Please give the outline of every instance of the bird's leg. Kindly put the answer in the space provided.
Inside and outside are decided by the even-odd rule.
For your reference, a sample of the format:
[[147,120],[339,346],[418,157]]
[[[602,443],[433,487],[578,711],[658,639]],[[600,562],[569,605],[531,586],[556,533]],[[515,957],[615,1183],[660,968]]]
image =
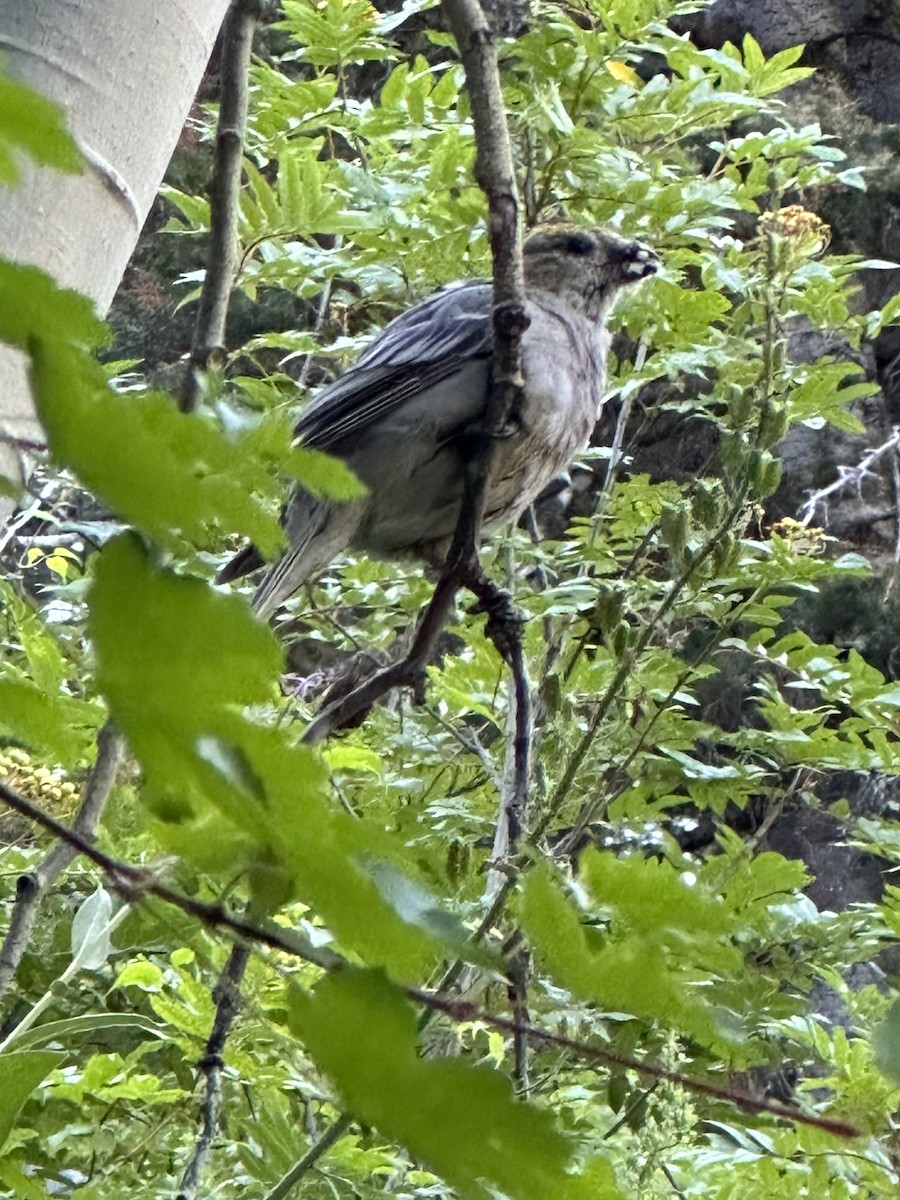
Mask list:
[[530,772],[531,742],[531,697],[525,667],[522,633],[525,618],[515,609],[510,595],[487,577],[477,562],[469,562],[461,581],[478,598],[479,608],[487,614],[487,633],[511,671],[515,709],[510,785],[503,798],[501,820],[505,824],[504,841],[508,852],[515,848],[521,833],[527,807]]
[[462,565],[461,578],[463,585],[477,598],[479,610],[484,612],[488,618],[486,630],[501,657],[513,670],[515,661],[521,654],[521,629],[525,619],[514,605],[510,594],[487,576],[478,561],[471,561]]

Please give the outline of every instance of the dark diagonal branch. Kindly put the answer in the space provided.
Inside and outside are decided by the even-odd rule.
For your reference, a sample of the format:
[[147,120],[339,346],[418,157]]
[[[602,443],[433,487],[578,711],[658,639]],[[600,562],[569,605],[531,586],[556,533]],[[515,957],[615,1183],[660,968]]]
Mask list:
[[[219,905],[206,904],[158,883],[147,871],[115,859],[64,826],[0,781],[0,800],[69,844],[105,870],[113,886],[126,894],[131,903],[149,895],[157,897],[213,928],[218,928],[258,946],[271,948],[329,970],[351,967],[344,957],[324,947],[316,947],[294,931],[235,917]],[[412,987],[403,987],[404,995],[428,1011],[442,1013],[461,1023],[479,1022],[536,1045],[552,1046],[572,1052],[583,1059],[633,1070],[647,1077],[674,1082],[694,1092],[756,1112],[764,1112],[783,1119],[816,1127],[843,1137],[856,1136],[858,1131],[845,1121],[816,1116],[669,1070],[655,1063],[634,1059],[593,1043],[570,1038],[483,1010],[459,997]],[[333,1140],[347,1128],[339,1122]]]
[[[19,878],[10,924],[0,952],[0,998],[5,994],[28,947],[42,899],[47,890],[78,856],[81,850],[69,840],[61,839],[37,866]],[[124,749],[123,738],[108,722],[98,736],[96,761],[85,785],[83,798],[75,818],[72,831],[81,838],[91,842],[114,784]]]
[[554,1047],[575,1053],[582,1059],[631,1070],[645,1077],[674,1083],[692,1092],[734,1105],[748,1112],[765,1113],[790,1122],[814,1127],[844,1138],[858,1137],[860,1131],[849,1122],[836,1118],[823,1117],[680,1073],[652,1062],[640,1060],[603,1046],[568,1037],[483,1010],[469,1002],[414,988],[406,988],[407,995],[432,1011],[442,1012],[456,1022],[478,1022],[524,1039],[536,1046]]
[[183,412],[196,410],[202,392],[201,373],[224,359],[226,318],[236,273],[239,199],[248,98],[248,79],[253,37],[260,14],[260,0],[234,0],[224,23],[220,102],[213,176],[210,185],[210,228],[207,266],[200,297],[189,362],[178,401]]
[[203,902],[169,887],[156,878],[150,870],[133,866],[102,851],[88,838],[62,824],[0,780],[0,801],[37,825],[47,830],[102,869],[106,874],[112,888],[131,904],[153,897],[173,905],[210,928],[222,929],[236,938],[243,939],[289,954],[324,969],[332,969],[347,963],[342,956],[324,946],[318,947],[297,931],[244,919],[231,913],[222,905]]

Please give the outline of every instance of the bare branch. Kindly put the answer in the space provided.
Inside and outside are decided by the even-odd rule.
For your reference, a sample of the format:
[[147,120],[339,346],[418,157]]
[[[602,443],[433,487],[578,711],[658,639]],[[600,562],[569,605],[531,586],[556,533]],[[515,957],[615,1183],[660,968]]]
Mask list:
[[259,18],[259,0],[234,0],[223,27],[222,82],[213,177],[210,186],[210,238],[206,272],[201,292],[188,368],[184,377],[179,403],[183,412],[195,411],[201,396],[201,374],[213,363],[223,361],[225,350],[225,324],[236,273],[239,197],[248,102],[248,77],[254,31]]
[[[210,240],[206,272],[201,293],[190,357],[179,400],[183,412],[196,410],[201,396],[201,372],[224,360],[226,320],[237,272],[238,224],[244,139],[248,108],[249,70],[255,29],[262,12],[262,0],[234,0],[224,23],[220,102],[214,171],[210,189]],[[224,1045],[238,1007],[241,983],[250,950],[239,942],[233,947],[217,989],[217,1014],[200,1068],[205,1076],[201,1131],[182,1180],[179,1200],[194,1200],[214,1138],[218,1133],[221,1102],[221,1076]]]
[[812,492],[799,513],[800,523],[804,526],[809,526],[819,508],[829,496],[849,485],[855,487],[859,493],[865,477],[878,478],[870,468],[888,451],[900,449],[900,427],[895,426],[889,438],[881,445],[872,449],[854,466],[841,465],[837,466],[838,478],[825,487]]
[[[11,983],[29,944],[42,899],[47,890],[78,856],[80,847],[63,838],[34,869],[19,878],[15,900],[7,933],[0,951],[0,996],[4,995]],[[97,826],[101,818],[114,783],[124,751],[124,741],[109,721],[98,735],[96,762],[85,785],[83,798],[75,818],[72,831],[80,838],[92,841]]]
[[763,1112],[793,1123],[808,1125],[845,1138],[859,1137],[859,1131],[847,1121],[820,1116],[688,1076],[654,1063],[636,1059],[605,1047],[567,1037],[488,1012],[466,1001],[415,988],[405,988],[406,994],[429,1009],[441,1012],[458,1022],[479,1022],[510,1034],[527,1038],[534,1045],[555,1047],[568,1050],[585,1059],[628,1069],[650,1078],[674,1083],[692,1092],[731,1104],[749,1112]]
[[[493,355],[491,384],[483,424],[483,446],[467,474],[465,495],[444,569],[407,657],[379,671],[322,711],[307,729],[303,742],[315,744],[362,712],[393,688],[416,684],[431,657],[460,587],[484,580],[476,563],[486,488],[498,439],[507,433],[523,394],[521,339],[526,323],[515,173],[492,34],[478,0],[445,0],[445,8],[460,50],[471,100],[476,139],[476,179],[487,195],[494,278]],[[516,723],[520,765],[526,768],[514,788],[519,806],[524,807],[528,773],[527,738],[529,723],[526,702]],[[516,697],[524,696],[527,689],[517,686]]]
[[[219,905],[205,904],[158,883],[145,871],[110,857],[0,782],[0,797],[7,805],[73,845],[106,871],[111,881],[132,903],[150,894],[172,904],[211,927],[220,928],[250,942],[278,950],[328,970],[351,965],[338,953],[314,946],[294,931],[236,918]],[[806,1124],[845,1137],[857,1136],[857,1130],[847,1122],[819,1117],[686,1076],[650,1062],[637,1060],[591,1043],[575,1040],[482,1010],[468,1001],[413,987],[403,987],[404,995],[430,1012],[440,1012],[461,1023],[479,1022],[535,1044],[567,1049],[585,1059],[625,1067],[648,1077],[674,1082],[694,1092],[730,1103],[752,1112],[764,1112],[797,1123]],[[345,1128],[329,1130],[335,1141]],[[489,926],[483,921],[475,939]],[[316,1154],[321,1142],[308,1153]]]
[[517,850],[527,809],[533,739],[530,686],[528,682],[521,636],[521,619],[513,609],[508,596],[478,570],[466,581],[488,614],[488,634],[511,671],[511,716],[507,756],[501,790],[501,798],[488,878],[483,899],[488,909],[507,876],[510,860]]
[[486,440],[469,476],[468,504],[464,504],[447,564],[466,557],[473,561],[480,533],[486,482],[489,477],[498,440],[507,433],[524,393],[521,341],[527,324],[516,177],[503,100],[493,34],[478,0],[444,0],[444,7],[462,58],[472,110],[476,145],[475,177],[488,199],[488,230],[493,262],[493,355],[491,384],[483,425]]

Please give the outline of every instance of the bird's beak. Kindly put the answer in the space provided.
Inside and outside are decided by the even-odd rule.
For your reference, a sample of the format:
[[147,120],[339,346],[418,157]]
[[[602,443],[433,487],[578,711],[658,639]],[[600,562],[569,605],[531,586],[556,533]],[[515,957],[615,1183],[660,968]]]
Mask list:
[[633,242],[629,246],[627,254],[623,257],[622,268],[623,281],[627,283],[636,282],[656,273],[661,264],[661,258],[651,249],[640,242]]

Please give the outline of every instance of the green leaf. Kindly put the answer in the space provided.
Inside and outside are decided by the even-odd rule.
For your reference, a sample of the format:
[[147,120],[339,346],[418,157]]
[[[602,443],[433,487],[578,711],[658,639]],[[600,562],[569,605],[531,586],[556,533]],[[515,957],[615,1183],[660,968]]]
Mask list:
[[74,916],[71,931],[71,949],[73,958],[83,968],[96,971],[105,965],[113,949],[109,934],[112,912],[112,897],[102,886],[98,886],[95,890],[79,907]]
[[0,183],[15,184],[20,177],[15,155],[16,151],[26,154],[37,162],[67,173],[78,174],[83,170],[82,157],[74,140],[66,128],[66,114],[60,106],[27,86],[5,74],[0,59]]
[[[269,850],[254,873],[253,882],[262,900],[266,900],[266,889],[279,884],[272,876],[273,864],[277,864],[285,891],[280,901],[296,896],[314,909],[335,937],[339,946],[351,951],[372,965],[385,967],[397,978],[412,981],[422,977],[442,954],[465,951],[465,937],[450,913],[441,913],[415,877],[403,848],[372,820],[352,818],[328,796],[329,776],[319,755],[307,747],[286,745],[280,730],[233,727],[232,735],[258,778],[264,799],[254,804],[249,796],[233,793],[231,799],[220,790],[215,799],[234,823],[243,823],[248,833],[264,838]],[[469,955],[477,961],[484,957],[474,946]],[[385,875],[393,884],[393,890],[384,884]]]
[[308,491],[317,496],[322,496],[341,501],[348,501],[365,497],[367,489],[348,466],[339,459],[327,454],[298,445],[292,451],[284,466]]
[[[520,907],[521,924],[541,963],[556,981],[581,1000],[600,1005],[606,1011],[631,1013],[646,1020],[657,1020],[685,1030],[706,1043],[723,1036],[718,1020],[691,988],[689,946],[683,939],[681,959],[670,959],[666,938],[646,928],[642,935],[632,932],[625,921],[621,929],[614,928],[603,939],[583,925],[575,908],[564,898],[548,871],[533,869],[523,885]],[[724,949],[724,963],[736,957],[729,947],[710,947],[707,934],[689,945],[697,947],[699,960],[713,948],[717,956]],[[611,856],[603,856],[604,864],[616,862]],[[695,968],[695,978],[703,977]]]
[[78,292],[61,288],[45,273],[35,267],[0,261],[0,340],[27,351],[33,338],[50,336],[59,341],[84,348],[92,349],[105,342],[108,336],[105,325],[97,316],[91,301]]
[[350,1112],[400,1144],[468,1200],[488,1200],[494,1187],[515,1200],[544,1200],[548,1197],[611,1199],[618,1196],[608,1164],[598,1159],[573,1175],[575,1144],[560,1135],[547,1111],[516,1100],[508,1080],[497,1071],[452,1059],[424,1061],[417,1052],[415,1011],[399,989],[378,972],[347,969],[325,979],[308,995],[293,987],[288,996],[290,1023],[324,1071],[331,1076]]
[[180,414],[172,398],[159,393],[119,396],[109,388],[102,368],[83,353],[59,342],[32,340],[32,381],[37,408],[56,459],[76,472],[85,485],[104,498],[119,515],[165,545],[183,548],[183,537],[199,545],[208,541],[210,527],[243,531],[268,555],[281,545],[281,533],[272,507],[257,497],[275,493],[275,483],[261,465],[243,459],[239,439],[228,440],[204,414]]
[[281,650],[272,632],[254,617],[241,597],[219,593],[201,580],[179,575],[172,569],[155,566],[137,535],[124,533],[108,542],[98,557],[91,594],[90,630],[98,659],[98,680],[126,734],[140,743],[143,729],[164,727],[201,729],[206,714],[226,706],[258,703],[268,698],[272,680],[281,667]]
[[[231,849],[234,829],[243,832],[241,865],[249,869],[256,896],[269,909],[296,897],[314,907],[341,944],[373,964],[385,966],[401,978],[417,979],[448,946],[462,950],[462,932],[446,913],[403,910],[378,888],[370,865],[402,860],[404,854],[375,822],[352,818],[329,798],[329,775],[317,751],[290,744],[282,729],[257,726],[238,710],[266,699],[281,662],[281,652],[273,633],[253,616],[242,598],[220,594],[202,582],[153,565],[137,537],[124,534],[108,543],[99,557],[91,599],[90,631],[96,648],[99,684],[109,699],[111,710],[143,767],[155,812],[172,827],[175,843],[185,855],[209,856],[210,842]],[[227,821],[209,821],[210,805]]]
[[164,1027],[138,1013],[116,1013],[100,1011],[48,1022],[31,1028],[15,1039],[17,1051],[47,1043],[62,1043],[69,1047],[72,1039],[85,1035],[91,1035],[112,1029],[138,1030],[164,1041],[170,1036]]
[[9,1189],[8,1194],[19,1200],[50,1200],[50,1194],[34,1176],[28,1176],[8,1157],[0,1159],[0,1182],[6,1184]]
[[0,1151],[5,1144],[19,1111],[30,1095],[47,1076],[64,1061],[64,1055],[47,1051],[0,1053],[0,1077],[4,1083],[0,1091]]
[[0,727],[33,750],[38,751],[50,761],[73,768],[89,753],[96,731],[103,722],[104,714],[100,706],[57,693],[48,692],[27,678],[10,663],[0,667]]

